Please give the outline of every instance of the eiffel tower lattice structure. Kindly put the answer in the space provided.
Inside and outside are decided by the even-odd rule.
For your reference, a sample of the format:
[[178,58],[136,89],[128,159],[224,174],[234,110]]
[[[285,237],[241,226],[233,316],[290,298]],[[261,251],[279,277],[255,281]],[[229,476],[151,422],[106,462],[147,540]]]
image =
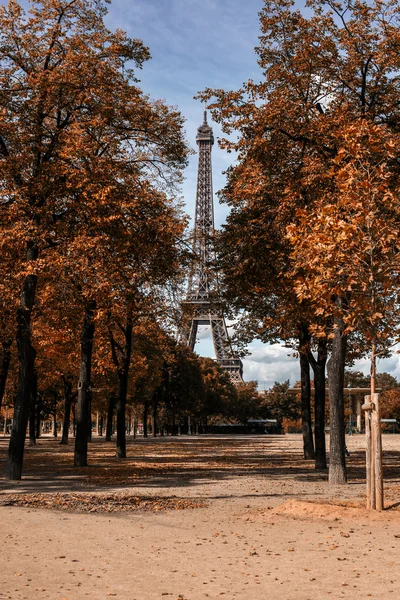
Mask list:
[[181,339],[187,343],[192,350],[194,350],[199,325],[210,325],[216,358],[222,369],[229,374],[234,383],[241,383],[243,371],[242,361],[235,355],[230,342],[224,316],[220,310],[214,307],[211,298],[217,290],[217,281],[216,276],[211,267],[215,257],[212,241],[212,236],[214,229],[214,220],[211,153],[214,142],[213,129],[207,124],[207,114],[204,110],[204,121],[197,131],[196,141],[199,149],[197,185],[193,247],[194,260],[189,277],[187,296],[184,304],[190,315],[190,323],[188,329],[182,332]]

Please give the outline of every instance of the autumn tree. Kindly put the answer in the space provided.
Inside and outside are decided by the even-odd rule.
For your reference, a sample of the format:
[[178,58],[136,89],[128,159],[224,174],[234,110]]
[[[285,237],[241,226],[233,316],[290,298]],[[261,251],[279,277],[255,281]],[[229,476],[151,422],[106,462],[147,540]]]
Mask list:
[[241,402],[239,398],[239,389],[241,388],[234,385],[228,373],[224,372],[216,361],[208,357],[199,357],[200,368],[204,386],[204,396],[200,396],[197,406],[192,408],[195,417],[201,421],[206,427],[210,416],[221,415],[226,417],[236,419],[240,410],[245,411],[245,402]]
[[301,414],[301,406],[297,395],[288,392],[290,386],[288,381],[281,383],[275,382],[271,389],[265,391],[261,400],[260,413],[264,419],[265,418],[276,419],[281,426],[284,419],[292,421],[299,421]]
[[[238,150],[239,160],[252,150],[256,169],[262,174],[264,164],[272,172],[267,193],[279,193],[277,216],[287,215],[283,234],[292,251],[287,268],[299,301],[310,303],[313,312],[322,316],[322,323],[312,322],[311,333],[317,338],[331,338],[332,348],[328,363],[331,425],[329,479],[333,484],[346,482],[344,427],[343,380],[348,334],[352,327],[360,328],[373,349],[385,336],[386,323],[394,320],[380,317],[394,312],[396,299],[396,271],[392,267],[396,259],[397,213],[397,188],[398,76],[398,2],[332,2],[309,0],[307,17],[294,7],[294,2],[283,0],[266,0],[260,14],[261,34],[257,53],[263,76],[261,83],[248,82],[237,92],[208,90],[202,97],[212,98],[216,118],[221,121],[226,131],[239,130],[242,134],[238,142],[226,147]],[[383,223],[386,213],[389,220],[381,242],[368,236]],[[284,169],[270,146],[272,142],[287,153]],[[264,163],[256,158],[266,150]],[[377,145],[381,135],[383,143],[380,153]],[[378,269],[382,258],[385,265]]]
[[[112,222],[111,210],[122,200],[118,191],[127,190],[128,179],[138,190],[141,181],[160,177],[165,184],[178,182],[186,154],[181,115],[160,101],[152,102],[138,87],[134,70],[149,58],[149,52],[140,40],[131,40],[122,31],[110,32],[104,25],[105,6],[101,1],[87,0],[59,1],[42,0],[31,3],[27,14],[15,0],[0,8],[0,63],[1,91],[0,147],[2,214],[1,230],[3,246],[13,258],[13,273],[20,290],[20,304],[17,311],[17,340],[20,371],[13,427],[9,450],[8,477],[15,480],[21,477],[25,433],[34,375],[36,352],[32,342],[31,323],[40,276],[49,271],[56,272],[60,259],[67,264],[71,254],[77,256],[80,243],[80,261],[75,264],[76,269],[89,266],[91,250],[103,238],[107,204],[113,197],[108,214]],[[90,360],[97,299],[90,289],[83,289],[84,315],[78,418],[82,445],[77,462],[84,464],[86,428],[88,396],[90,392]],[[104,208],[101,232],[85,230],[83,226],[93,208]],[[79,233],[71,244],[70,235],[78,226]]]

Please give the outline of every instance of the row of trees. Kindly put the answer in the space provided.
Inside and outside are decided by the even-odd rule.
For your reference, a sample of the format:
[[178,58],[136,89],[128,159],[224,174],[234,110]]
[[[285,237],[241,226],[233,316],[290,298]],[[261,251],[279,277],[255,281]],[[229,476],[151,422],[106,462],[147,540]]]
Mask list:
[[[172,414],[193,414],[226,414],[229,401],[238,419],[269,412],[258,406],[253,385],[236,391],[211,362],[201,362],[170,340],[180,316],[176,301],[190,258],[185,240],[186,219],[175,200],[189,152],[179,112],[160,101],[152,101],[140,88],[136,73],[151,56],[143,43],[104,26],[105,6],[101,0],[31,0],[29,13],[13,0],[0,8],[0,265],[1,401],[5,392],[13,396],[14,410],[7,474],[10,479],[20,479],[28,418],[33,440],[40,402],[63,390],[66,420],[77,388],[75,466],[86,466],[91,408],[99,401],[94,390],[106,390],[102,397],[117,414],[117,457],[126,457],[126,405],[134,395],[153,407],[168,406]],[[375,390],[375,361],[398,337],[400,189],[399,136],[400,56],[397,0],[370,3],[309,0],[307,18],[295,9],[292,0],[265,0],[260,16],[261,34],[257,54],[263,77],[261,83],[247,82],[239,91],[207,90],[200,97],[210,102],[214,117],[234,139],[224,139],[221,146],[239,155],[220,197],[233,208],[217,241],[222,288],[226,304],[242,316],[237,336],[243,343],[255,337],[269,342],[281,340],[299,353],[301,372],[301,410],[305,458],[315,458],[317,468],[325,468],[325,371],[328,367],[330,395],[330,482],[346,482],[343,385],[346,359],[371,354],[371,392]],[[315,443],[312,434],[311,369],[315,388]]]
[[[296,9],[294,0],[265,0],[260,16],[261,33],[256,51],[263,78],[259,83],[249,80],[237,91],[209,89],[200,94],[228,137],[220,142],[223,148],[237,153],[237,163],[228,170],[228,181],[220,196],[232,209],[218,241],[222,282],[226,303],[242,315],[238,337],[246,342],[255,337],[267,342],[283,341],[300,354],[304,448],[306,458],[316,458],[316,468],[326,467],[324,426],[326,364],[329,377],[330,418],[331,422],[329,480],[333,485],[346,482],[343,385],[346,360],[371,355],[371,393],[375,388],[375,363],[399,337],[400,165],[399,159],[400,87],[399,3],[395,0],[367,2],[360,0],[342,1],[308,0],[306,16]],[[315,446],[312,435],[310,403],[310,367],[315,375]]]
[[105,4],[100,0],[31,0],[28,13],[14,0],[0,7],[0,196],[1,208],[0,231],[0,331],[2,348],[0,382],[0,403],[4,393],[15,337],[17,377],[7,475],[11,479],[20,479],[29,410],[33,428],[35,403],[39,392],[55,389],[62,383],[68,406],[77,387],[75,466],[86,466],[93,369],[107,380],[111,368],[116,378],[117,457],[126,455],[125,414],[131,360],[136,359],[135,372],[138,381],[146,368],[156,387],[162,368],[150,372],[153,358],[137,347],[139,338],[158,348],[166,345],[165,334],[174,316],[173,296],[181,284],[187,251],[183,241],[186,221],[175,200],[188,154],[181,114],[161,101],[153,101],[140,88],[136,73],[151,56],[140,40],[128,38],[122,31],[111,32],[104,26]]
[[[177,343],[162,330],[152,331],[151,324],[143,322],[132,330],[132,362],[126,389],[126,408],[123,425],[125,434],[132,431],[135,424],[142,422],[146,435],[148,421],[152,420],[152,434],[164,431],[175,434],[180,430],[187,431],[189,423],[205,432],[208,426],[216,422],[245,423],[248,419],[257,417],[261,399],[254,382],[236,387],[228,376],[213,359],[199,357],[188,348]],[[77,381],[76,364],[72,361],[69,365],[65,363],[67,356],[61,353],[55,357],[54,346],[60,350],[60,344],[52,340],[51,365],[47,363],[45,354],[39,355],[36,365],[37,383],[34,394],[31,399],[29,415],[29,442],[33,446],[40,435],[43,422],[53,420],[53,434],[58,432],[54,424],[61,420],[61,444],[68,444],[72,414],[75,433],[77,428]],[[118,372],[112,361],[109,341],[105,340],[110,360],[100,359],[102,336],[98,329],[94,346],[91,397],[88,418],[88,440],[90,440],[93,418],[97,414],[97,424],[100,431],[105,433],[106,441],[111,441],[120,389]],[[17,361],[13,355],[7,379],[7,390],[3,402],[3,419],[13,417],[8,407],[13,405],[18,382]],[[121,446],[121,436],[117,425],[116,453],[120,458]]]

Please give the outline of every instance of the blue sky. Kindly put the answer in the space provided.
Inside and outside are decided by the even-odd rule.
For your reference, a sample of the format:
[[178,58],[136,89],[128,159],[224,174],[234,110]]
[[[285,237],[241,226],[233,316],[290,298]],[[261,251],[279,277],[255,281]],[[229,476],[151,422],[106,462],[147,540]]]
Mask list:
[[[193,99],[197,92],[207,87],[215,88],[236,89],[246,80],[251,78],[257,80],[260,76],[254,49],[258,41],[259,30],[258,13],[264,3],[260,0],[112,0],[106,20],[107,24],[112,29],[121,28],[134,38],[140,38],[150,49],[152,57],[139,74],[142,89],[152,97],[165,99],[168,104],[177,106],[185,118],[187,138],[191,146],[195,148],[196,130],[202,119],[202,105]],[[290,351],[277,345],[271,346],[255,342],[250,348],[252,355],[244,360],[244,380],[258,380],[260,389],[271,387],[274,382],[290,379],[292,384],[299,379],[298,360],[290,355]],[[195,202],[197,163],[195,154],[190,161],[182,191],[187,213],[193,215]],[[223,172],[232,162],[232,156],[224,152],[215,144],[213,152],[213,173],[214,193],[224,186]],[[196,349],[199,354],[212,356],[213,352],[209,329],[201,328]],[[388,371],[400,377],[400,368],[398,354],[382,362],[379,369]],[[228,209],[220,204],[215,196],[214,201],[216,227],[223,223]],[[368,360],[358,361],[354,368],[368,372]],[[216,138],[221,134],[216,124],[212,124]]]

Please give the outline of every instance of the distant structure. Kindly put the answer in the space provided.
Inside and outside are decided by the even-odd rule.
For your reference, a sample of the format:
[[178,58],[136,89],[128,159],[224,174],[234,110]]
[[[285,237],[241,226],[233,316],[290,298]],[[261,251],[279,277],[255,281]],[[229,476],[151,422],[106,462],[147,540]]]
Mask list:
[[204,110],[204,119],[197,131],[196,140],[199,150],[196,203],[193,247],[194,261],[190,272],[187,295],[185,303],[191,317],[189,328],[181,334],[181,338],[193,351],[195,347],[198,325],[210,325],[211,329],[216,359],[224,371],[228,372],[232,380],[236,383],[242,382],[243,369],[241,360],[233,352],[223,314],[214,308],[210,299],[211,292],[216,292],[216,277],[212,270],[211,266],[215,256],[212,244],[212,236],[214,228],[214,220],[211,151],[214,143],[213,129],[207,124],[207,114]]

